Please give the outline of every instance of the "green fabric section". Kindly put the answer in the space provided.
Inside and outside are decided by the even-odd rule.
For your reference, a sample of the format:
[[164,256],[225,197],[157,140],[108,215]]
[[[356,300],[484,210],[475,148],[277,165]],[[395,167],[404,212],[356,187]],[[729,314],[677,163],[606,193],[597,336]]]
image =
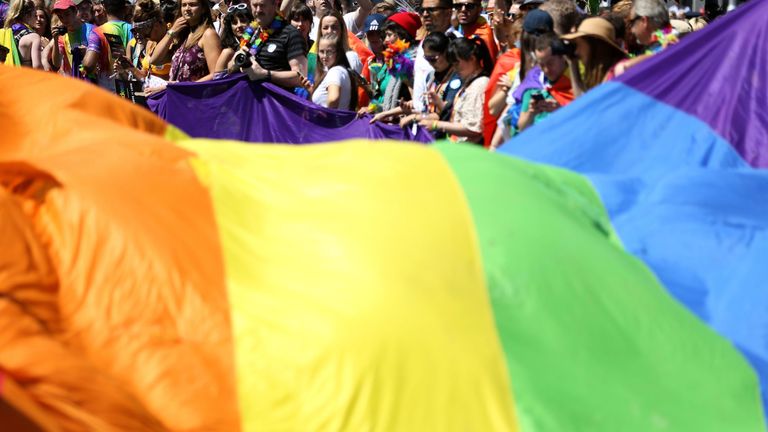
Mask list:
[[505,352],[519,418],[523,432],[576,431],[588,432],[709,431],[765,431],[756,375],[737,350],[671,298],[644,264],[621,249],[597,194],[586,179],[574,173],[495,154],[469,146],[441,143],[436,146],[453,168],[465,191],[474,220],[499,335]]

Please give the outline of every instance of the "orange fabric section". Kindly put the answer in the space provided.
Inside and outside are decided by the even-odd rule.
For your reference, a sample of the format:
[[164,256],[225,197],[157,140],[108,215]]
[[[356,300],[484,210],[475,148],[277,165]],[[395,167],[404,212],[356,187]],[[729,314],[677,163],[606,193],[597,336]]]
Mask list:
[[501,76],[507,73],[514,68],[520,63],[520,50],[517,48],[512,48],[499,57],[489,78],[485,93],[485,98],[483,106],[483,132],[484,146],[489,147],[497,126],[497,122],[499,115],[493,117],[489,111],[489,102],[497,89],[496,87]]
[[464,37],[469,37],[476,36],[482,39],[485,43],[488,49],[492,59],[495,63],[499,50],[493,33],[493,29],[488,22],[484,18],[480,17],[476,23],[469,26],[463,27],[463,31]]
[[164,141],[165,124],[153,115],[89,84],[28,70],[0,67],[0,119],[0,184],[2,188],[0,226],[3,242],[0,254],[0,366],[64,431],[185,430],[239,430],[230,326],[222,257],[210,196],[188,164],[189,152]]
[[2,425],[4,430],[16,432],[55,432],[61,430],[47,414],[43,412],[39,406],[29,398],[27,394],[11,379],[0,370],[0,425]]
[[550,94],[554,97],[560,106],[564,106],[572,102],[575,98],[572,87],[570,78],[570,74],[567,69],[561,76],[548,90]]
[[[348,31],[348,41],[351,49],[356,52],[363,66],[363,70],[361,74],[366,80],[370,80],[370,74],[368,70],[368,61],[373,55],[372,51],[368,48],[366,44],[358,38],[352,33]],[[357,91],[358,93],[358,106],[361,107],[367,106],[370,102],[368,95],[362,87],[358,87]]]

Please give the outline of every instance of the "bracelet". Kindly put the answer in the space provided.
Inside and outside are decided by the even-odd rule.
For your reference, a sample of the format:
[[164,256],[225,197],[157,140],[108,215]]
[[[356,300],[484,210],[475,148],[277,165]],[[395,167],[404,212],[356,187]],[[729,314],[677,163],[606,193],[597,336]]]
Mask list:
[[267,82],[271,82],[272,81],[272,77],[271,70],[267,70],[267,75],[266,80]]
[[438,121],[433,121],[432,125],[431,126],[431,131],[436,131],[437,129],[437,127]]
[[171,29],[169,29],[166,33],[169,37],[173,38],[173,36],[175,32]]

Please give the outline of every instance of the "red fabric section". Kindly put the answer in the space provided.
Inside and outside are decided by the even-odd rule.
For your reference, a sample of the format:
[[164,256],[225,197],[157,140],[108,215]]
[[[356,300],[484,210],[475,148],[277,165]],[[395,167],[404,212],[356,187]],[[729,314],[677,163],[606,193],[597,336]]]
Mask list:
[[573,91],[570,76],[567,71],[560,76],[560,78],[547,90],[556,100],[561,107],[566,105],[573,101],[575,97]]
[[491,116],[489,109],[489,102],[496,90],[496,86],[501,76],[513,69],[520,60],[520,52],[518,48],[513,48],[500,56],[493,70],[487,87],[485,93],[485,99],[483,107],[483,129],[484,147],[489,147],[496,128],[496,123],[499,116]]
[[476,24],[462,28],[465,37],[470,37],[475,35],[481,38],[485,43],[489,50],[492,60],[495,61],[499,50],[495,40],[492,27],[483,19],[480,19]]

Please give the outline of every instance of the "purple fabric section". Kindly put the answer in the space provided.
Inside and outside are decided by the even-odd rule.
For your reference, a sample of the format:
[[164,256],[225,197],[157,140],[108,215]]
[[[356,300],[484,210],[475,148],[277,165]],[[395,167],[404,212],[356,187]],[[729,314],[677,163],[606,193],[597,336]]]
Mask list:
[[677,44],[632,69],[617,80],[702,120],[733,146],[745,161],[755,168],[768,168],[768,87],[768,4],[767,0],[748,2],[705,28],[686,37]]
[[193,137],[231,139],[249,142],[302,144],[335,141],[355,138],[403,140],[425,142],[433,141],[431,135],[420,127],[414,136],[409,129],[379,123],[369,124],[370,117],[358,119],[355,112],[327,109],[300,98],[272,84],[249,81],[245,76],[239,75],[230,78],[202,83],[181,83],[168,86],[167,90],[150,98],[148,102],[150,109],[167,121]]
[[542,72],[539,66],[535,66],[529,70],[523,80],[518,87],[513,93],[513,96],[516,101],[522,101],[523,96],[524,92],[530,89],[540,89],[543,87],[541,78]]

